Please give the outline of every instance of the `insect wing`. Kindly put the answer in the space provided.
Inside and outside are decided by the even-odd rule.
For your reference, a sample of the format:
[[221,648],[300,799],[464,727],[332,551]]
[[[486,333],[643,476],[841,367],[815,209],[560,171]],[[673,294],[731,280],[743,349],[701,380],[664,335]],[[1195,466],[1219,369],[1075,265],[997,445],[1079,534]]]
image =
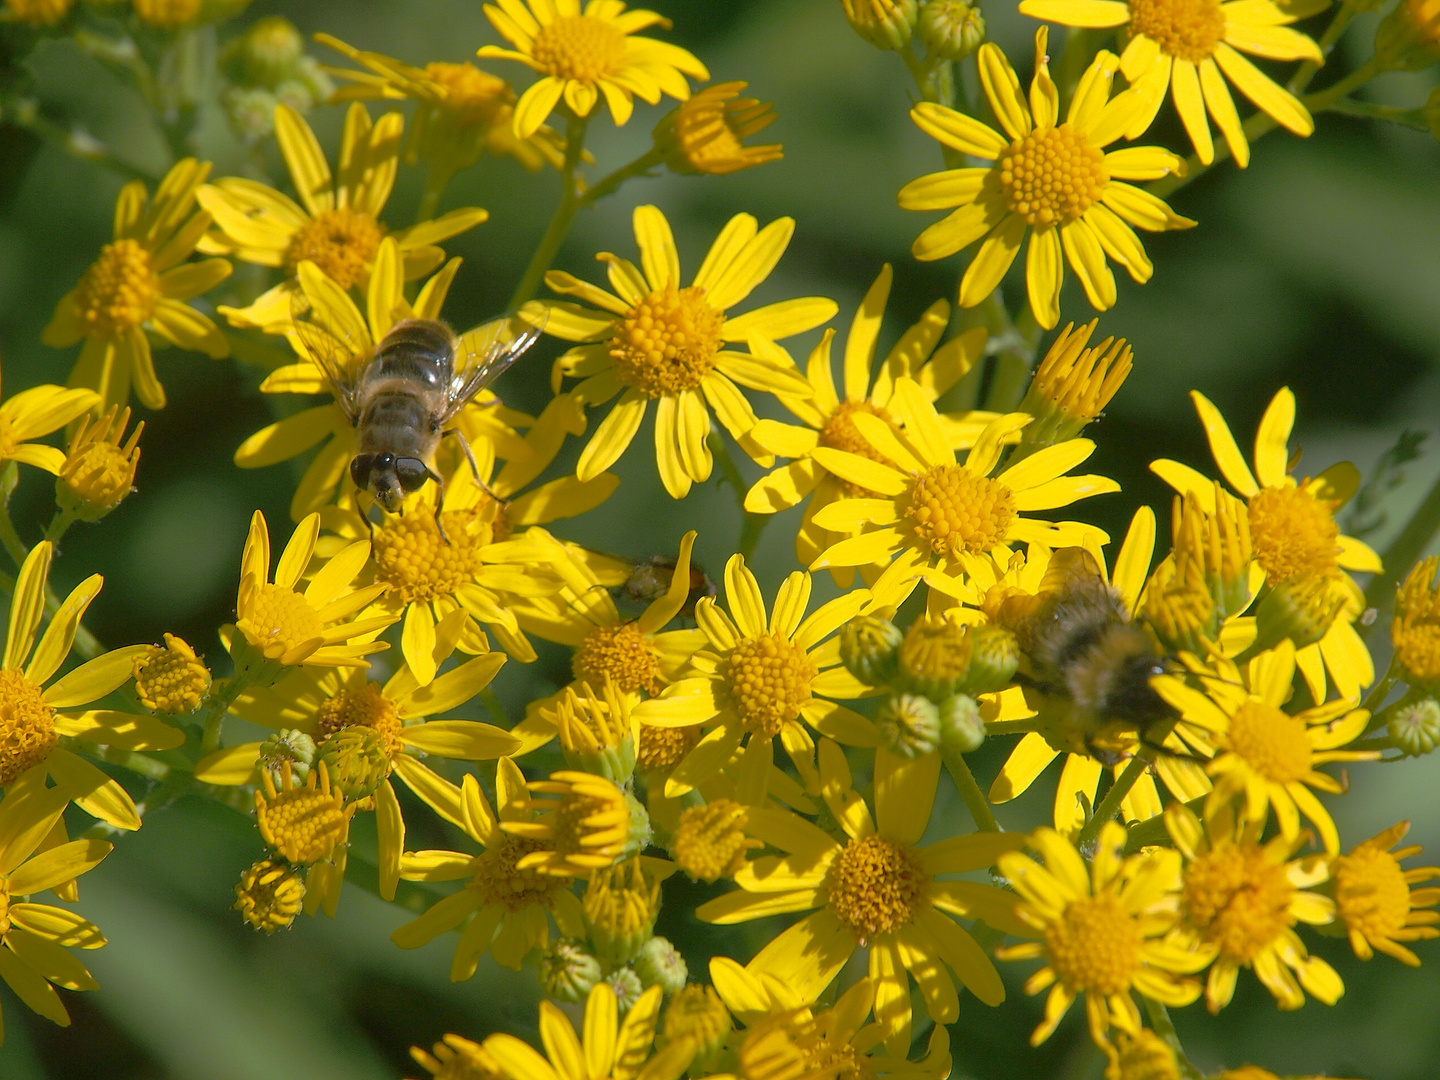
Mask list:
[[1065,547],[1054,550],[1039,588],[1039,595],[1056,594],[1080,595],[1090,599],[1112,598],[1113,593],[1098,562],[1090,551],[1080,547]]
[[514,316],[486,323],[466,333],[459,338],[456,351],[456,375],[452,381],[442,422],[447,421],[511,365],[538,340],[543,328],[530,325]]
[[353,333],[325,316],[325,307],[312,304],[303,292],[297,291],[292,298],[291,309],[293,331],[306,356],[317,366],[329,384],[336,401],[352,426],[356,423],[358,412],[356,392],[358,380],[356,370],[359,365],[357,357],[366,351],[359,342],[352,341]]

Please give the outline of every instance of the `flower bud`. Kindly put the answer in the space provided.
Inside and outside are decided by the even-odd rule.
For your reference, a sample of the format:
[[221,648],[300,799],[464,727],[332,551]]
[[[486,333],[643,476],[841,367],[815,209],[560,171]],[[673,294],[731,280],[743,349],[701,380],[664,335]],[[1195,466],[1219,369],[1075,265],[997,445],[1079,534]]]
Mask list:
[[232,908],[241,912],[244,921],[268,934],[291,926],[303,907],[305,887],[298,871],[283,860],[262,859],[243,871],[240,883],[235,886],[237,899]]
[[132,7],[137,17],[143,24],[162,30],[177,30],[195,21],[201,10],[201,0],[132,0]]
[[1376,61],[1386,70],[1421,70],[1440,61],[1440,0],[1400,0],[1378,25],[1374,44]]
[[608,974],[603,981],[610,985],[616,996],[619,1013],[623,1016],[634,1006],[644,992],[645,988],[636,972],[628,967],[620,967]]
[[679,1040],[688,1040],[697,1048],[690,1072],[698,1076],[712,1072],[715,1061],[724,1050],[727,1039],[733,1029],[733,1022],[729,1012],[713,987],[692,983],[677,991],[667,1004],[656,1040],[657,1047],[662,1047]]
[[968,626],[940,615],[925,614],[917,618],[906,631],[897,653],[898,671],[895,682],[901,689],[925,696],[936,702],[943,700],[959,690],[966,679],[973,649]]
[[910,41],[918,16],[916,0],[840,0],[845,16],[854,30],[864,39],[882,50],[900,50]]
[[169,715],[181,715],[195,712],[208,693],[211,685],[211,674],[184,639],[165,633],[165,647],[152,646],[134,658],[132,671],[138,700],[148,709]]
[[325,738],[320,747],[320,758],[329,769],[332,785],[348,800],[358,800],[372,795],[389,773],[391,764],[383,736],[373,728],[365,725],[353,725],[337,731]]
[[278,772],[283,764],[288,762],[295,779],[304,782],[316,760],[317,747],[310,735],[295,729],[283,729],[268,737],[260,745],[257,764],[261,769]]
[[985,20],[978,6],[962,0],[927,0],[920,8],[916,28],[917,35],[931,55],[950,60],[961,60],[973,54],[985,39]]
[[747,851],[761,845],[759,841],[747,838],[744,832],[748,813],[744,805],[727,798],[717,798],[702,805],[688,807],[681,812],[670,849],[672,857],[691,880],[713,883],[723,877],[732,877],[744,864]]
[[1105,1072],[1105,1080],[1180,1080],[1180,1071],[1174,1052],[1166,1042],[1147,1028],[1139,1028],[1134,1035],[1120,1033],[1117,1044],[1107,1050],[1111,1061]]
[[972,696],[1001,691],[1011,683],[1019,664],[1019,647],[1015,634],[1007,628],[996,624],[984,624],[970,627],[969,636],[971,651],[969,666],[961,686],[962,691]]
[[625,965],[638,956],[642,947],[651,938],[660,903],[660,885],[646,876],[637,857],[624,863],[592,872],[582,903],[583,918],[592,951],[599,960],[611,967]]
[[987,731],[977,702],[970,695],[956,694],[942,702],[938,708],[940,743],[947,750],[969,753],[979,749],[986,737]]
[[553,717],[567,764],[571,768],[602,776],[622,786],[633,776],[636,761],[636,749],[633,737],[629,698],[619,692],[612,680],[606,677],[602,694],[597,694],[588,683],[582,683],[580,692],[568,687],[561,694],[554,708]]
[[780,145],[744,146],[743,139],[767,127],[776,117],[774,106],[754,99],[739,97],[748,84],[737,81],[708,86],[698,91],[664,117],[654,130],[655,147],[663,154],[666,166],[672,171],[684,175],[723,175],[779,159],[783,156]]
[[627,858],[640,854],[653,842],[654,832],[647,809],[632,791],[626,790],[624,795],[629,814],[629,825],[625,845],[615,859],[620,862]]
[[251,145],[273,134],[274,129],[273,118],[278,99],[269,89],[232,86],[221,92],[220,103],[232,130],[241,141]]
[[896,668],[896,653],[903,639],[901,631],[887,619],[863,615],[852,619],[842,628],[840,636],[840,657],[847,670],[859,680],[871,686],[882,686],[893,678]]
[[646,989],[655,985],[661,986],[664,994],[668,996],[677,992],[685,985],[688,978],[688,969],[682,955],[668,939],[660,936],[652,936],[642,947],[632,966]]
[[939,745],[940,735],[940,719],[938,706],[927,697],[914,694],[891,694],[880,706],[876,713],[875,722],[885,746],[898,756],[907,759],[921,758],[935,752]]
[[61,510],[82,521],[96,522],[115,509],[132,490],[139,457],[138,440],[145,426],[142,420],[122,446],[121,440],[130,417],[130,410],[112,406],[97,422],[85,416],[70,443],[67,454],[56,480],[56,502]]
[[1387,732],[1393,745],[1409,756],[1421,756],[1432,752],[1440,742],[1440,703],[1430,697],[1412,697],[1408,695],[1382,712]]
[[292,22],[282,17],[272,16],[257,21],[242,35],[227,46],[224,61],[234,82],[273,88],[291,75],[304,53],[304,38]]
[[1252,655],[1275,646],[1288,637],[1298,649],[1319,641],[1344,609],[1346,598],[1333,574],[1326,573],[1306,576],[1279,583],[1266,592],[1256,608],[1257,638],[1248,651]]
[[66,17],[73,6],[75,0],[5,0],[4,7],[13,19],[37,28],[55,25]]
[[598,959],[586,950],[584,943],[575,939],[561,938],[552,943],[544,952],[539,963],[539,975],[543,993],[553,1000],[573,1004],[584,1001],[603,976],[603,969]]

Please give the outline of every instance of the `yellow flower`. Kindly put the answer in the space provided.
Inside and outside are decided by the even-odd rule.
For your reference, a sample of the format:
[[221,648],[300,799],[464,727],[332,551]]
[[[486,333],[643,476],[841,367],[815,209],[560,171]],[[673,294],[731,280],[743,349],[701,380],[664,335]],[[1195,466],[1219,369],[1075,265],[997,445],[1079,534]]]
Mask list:
[[1132,1035],[1121,1032],[1115,1047],[1105,1047],[1109,1061],[1105,1074],[1106,1080],[1181,1080],[1181,1072],[1173,1049],[1165,1040],[1146,1027]]
[[1120,70],[1148,105],[1125,130],[1126,138],[1138,138],[1150,125],[1163,102],[1168,84],[1176,109],[1202,163],[1209,165],[1215,158],[1206,111],[1214,119],[1239,167],[1249,164],[1249,147],[1226,78],[1260,109],[1295,134],[1308,137],[1315,125],[1305,106],[1241,54],[1246,52],[1270,61],[1307,60],[1322,65],[1324,56],[1312,38],[1286,27],[1326,8],[1330,0],[1301,0],[1297,2],[1222,0],[1021,0],[1020,13],[1069,27],[1100,29],[1124,27],[1129,41],[1120,58]]
[[[829,329],[809,357],[806,373],[812,396],[778,395],[780,401],[802,424],[783,424],[767,418],[759,421],[748,437],[764,451],[792,459],[756,482],[745,498],[745,509],[752,513],[771,513],[791,508],[810,497],[796,535],[796,559],[807,565],[843,536],[815,525],[814,516],[839,498],[873,493],[831,473],[815,455],[817,447],[848,451],[881,463],[884,456],[861,434],[861,425],[885,424],[893,436],[911,419],[894,393],[897,378],[912,378],[932,402],[952,386],[980,359],[987,334],[979,327],[939,344],[949,320],[950,304],[938,300],[905,332],[876,368],[876,346],[894,272],[887,263],[854,313],[843,356],[843,398],[836,388],[831,353],[834,334]],[[953,449],[969,446],[994,414],[973,412],[961,417],[942,416]],[[780,346],[772,347],[789,367],[794,362]],[[838,571],[842,584],[848,586],[847,571]]]
[[1419,966],[1419,958],[1402,943],[1439,937],[1440,913],[1432,910],[1440,900],[1440,888],[1411,889],[1411,885],[1440,878],[1440,868],[1431,866],[1404,870],[1399,861],[1421,853],[1418,844],[1390,851],[1408,832],[1409,822],[1401,822],[1354,847],[1350,853],[1330,860],[1338,918],[1345,925],[1353,950],[1362,960],[1372,959],[1375,948],[1411,966]]
[[201,13],[203,0],[132,0],[132,5],[137,17],[142,23],[159,29],[172,31],[177,30],[193,22]]
[[663,154],[666,165],[673,171],[683,174],[724,175],[783,158],[781,145],[744,146],[743,139],[768,127],[776,117],[774,106],[754,99],[738,97],[748,86],[742,80],[706,86],[673,110],[657,126],[654,133],[656,148]]
[[1407,681],[1424,686],[1440,684],[1440,584],[1436,584],[1437,571],[1440,567],[1440,559],[1431,556],[1421,560],[1413,567],[1397,590],[1391,632],[1396,661],[1402,668]]
[[279,785],[267,770],[261,777],[262,789],[253,793],[257,826],[266,845],[287,864],[306,868],[303,890],[303,908],[310,914],[323,907],[326,916],[334,917],[347,860],[349,827],[357,805],[346,803],[343,793],[332,787],[327,763],[319,760],[301,784],[295,779],[290,761],[283,761],[279,771]]
[[[1293,466],[1288,445],[1295,418],[1295,397],[1287,387],[1274,396],[1256,431],[1253,474],[1218,409],[1198,391],[1191,394],[1217,466],[1230,488],[1247,501],[1252,552],[1272,587],[1292,579],[1325,575],[1337,569],[1374,574],[1382,570],[1378,555],[1360,540],[1341,534],[1333,514],[1352,497],[1359,485],[1359,471],[1349,462],[1336,463],[1316,477],[1297,482],[1289,472]],[[1374,679],[1373,659],[1351,624],[1364,608],[1358,590],[1347,577],[1342,584],[1352,596],[1320,641],[1300,649],[1297,659],[1315,701],[1325,699],[1327,669],[1340,697],[1351,698]],[[1182,494],[1193,494],[1208,513],[1216,512],[1213,482],[1190,467],[1166,458],[1153,461],[1150,469]]]
[[[745,438],[758,419],[736,384],[770,393],[809,396],[811,387],[792,366],[756,351],[756,342],[769,342],[808,330],[828,320],[838,308],[833,301],[817,296],[769,304],[735,317],[726,314],[770,274],[790,241],[794,220],[782,217],[757,232],[757,220],[748,214],[735,215],[717,237],[691,285],[682,287],[678,254],[668,221],[654,205],[636,208],[633,221],[643,269],[606,252],[596,257],[607,264],[613,294],[557,270],[546,274],[546,284],[556,292],[575,296],[603,310],[595,311],[570,302],[549,302],[545,332],[580,344],[557,360],[556,390],[560,373],[584,380],[570,393],[585,406],[599,405],[621,395],[580,455],[575,472],[585,481],[615,463],[631,443],[652,400],[656,403],[655,440],[658,470],[666,489],[675,499],[685,497],[692,483],[708,479],[714,462],[705,440],[712,428],[706,402],[738,442],[755,456]],[[725,342],[751,342],[750,355],[723,349]]]
[[528,138],[518,139],[511,128],[516,97],[509,83],[469,63],[432,62],[419,69],[380,53],[359,50],[327,34],[316,34],[315,40],[336,50],[368,70],[363,72],[330,67],[324,70],[351,83],[333,94],[331,101],[411,99],[418,103],[406,148],[407,164],[423,156],[445,176],[475,164],[484,152],[497,157],[512,156],[532,173],[547,164],[558,169],[564,161],[564,139],[544,125]]
[[437,244],[486,221],[489,212],[479,208],[462,208],[391,234],[379,218],[391,193],[398,167],[403,120],[398,112],[387,113],[373,124],[364,105],[355,101],[347,113],[336,179],[312,130],[298,112],[283,103],[275,108],[275,134],[301,204],[256,181],[231,177],[200,188],[197,196],[217,226],[199,244],[202,251],[234,255],[243,261],[284,270],[286,279],[245,308],[220,307],[233,326],[283,334],[288,330],[298,265],[308,259],[343,290],[367,283],[383,238],[393,235],[401,255],[403,280],[412,281],[439,267],[445,256]]
[[175,635],[165,633],[165,646],[149,646],[135,656],[132,665],[136,697],[147,709],[172,715],[195,713],[209,693],[212,682],[210,672],[188,643]]
[[32,465],[58,476],[66,462],[66,454],[58,449],[34,441],[63,427],[100,403],[100,397],[93,391],[83,388],[71,389],[48,384],[30,388],[0,403],[0,463],[14,461]]
[[1289,860],[1300,843],[1277,836],[1261,846],[1259,826],[1235,820],[1228,803],[1204,825],[1181,804],[1172,804],[1165,812],[1166,827],[1186,862],[1178,904],[1179,922],[1168,940],[1174,946],[1200,959],[1194,970],[1210,963],[1205,991],[1206,1007],[1215,1014],[1232,1000],[1239,968],[1249,966],[1285,1010],[1303,1006],[1304,992],[1331,1005],[1345,992],[1339,976],[1324,960],[1310,955],[1293,928],[1297,921],[1320,926],[1335,919],[1335,902],[1306,888],[1325,880],[1324,860]]
[[1334,700],[1291,714],[1282,709],[1292,696],[1296,654],[1289,641],[1250,660],[1243,675],[1236,663],[1215,655],[1199,673],[1204,692],[1187,685],[1176,675],[1163,675],[1152,681],[1156,691],[1189,722],[1207,731],[1218,753],[1205,767],[1215,784],[1203,811],[1208,822],[1232,802],[1243,802],[1242,818],[1259,830],[1272,806],[1283,837],[1290,842],[1299,842],[1301,814],[1315,826],[1328,853],[1338,852],[1338,834],[1332,818],[1310,789],[1339,795],[1345,786],[1315,767],[1328,762],[1377,760],[1380,752],[1338,750],[1364,733],[1371,714],[1367,710],[1354,708],[1355,700]]
[[476,55],[520,61],[542,77],[524,92],[514,108],[514,132],[522,140],[534,134],[562,99],[574,117],[587,117],[603,95],[617,126],[625,124],[632,113],[634,96],[654,105],[663,93],[682,101],[690,96],[686,76],[703,80],[710,78],[707,68],[688,51],[673,45],[634,35],[653,25],[669,29],[671,22],[654,12],[638,9],[627,12],[619,0],[589,0],[582,11],[579,0],[501,0],[482,9],[493,26],[514,48],[483,46]]
[[910,210],[958,209],[920,234],[911,250],[922,261],[947,257],[984,238],[960,285],[959,303],[973,308],[993,292],[1017,256],[1028,229],[1033,229],[1026,261],[1026,278],[1031,310],[1046,330],[1057,325],[1064,261],[1075,271],[1093,308],[1105,311],[1116,302],[1116,287],[1106,256],[1125,267],[1136,282],[1148,281],[1154,270],[1131,226],[1153,231],[1189,228],[1196,222],[1176,214],[1163,201],[1122,180],[1149,180],[1185,171],[1182,159],[1157,147],[1130,147],[1104,154],[1103,148],[1128,131],[1148,102],[1132,92],[1109,97],[1118,60],[1103,49],[1081,78],[1063,124],[1059,122],[1057,89],[1049,74],[1046,53],[1047,29],[1036,32],[1036,69],[1027,106],[1016,75],[1001,51],[992,42],[982,45],[977,56],[982,86],[1005,134],[946,106],[923,101],[910,114],[922,131],[954,150],[993,162],[987,167],[955,169],[923,176],[900,189],[900,206]]
[[94,388],[99,393],[102,407],[127,404],[133,380],[136,395],[149,409],[163,408],[167,399],[154,371],[149,330],[162,341],[216,358],[229,356],[229,344],[220,329],[207,317],[184,303],[208,291],[231,274],[231,263],[219,257],[192,263],[184,262],[198,248],[217,254],[199,243],[211,220],[207,211],[193,212],[198,192],[211,168],[189,157],[173,165],[150,201],[144,183],[134,180],[123,188],[115,206],[114,241],[106,245],[76,287],[60,301],[41,339],[48,345],[63,348],[85,339],[68,385]]
[[319,528],[319,514],[311,514],[298,524],[280,557],[273,583],[270,579],[270,542],[264,515],[255,511],[243,551],[236,626],[257,657],[236,656],[237,669],[264,664],[282,666],[367,667],[364,656],[389,647],[373,636],[396,620],[389,614],[357,620],[353,617],[386,590],[384,583],[353,589],[351,584],[370,558],[370,545],[363,541],[349,545],[316,570],[302,592],[297,588],[311,563]]
[[825,698],[849,699],[864,696],[870,690],[839,665],[839,639],[830,636],[871,600],[865,589],[839,596],[805,617],[812,591],[812,575],[796,570],[780,585],[768,622],[764,599],[755,577],[738,553],[726,565],[725,590],[731,616],[725,615],[711,597],[699,601],[695,616],[707,642],[690,660],[692,675],[669,685],[660,696],[641,703],[634,710],[640,724],[671,728],[705,724],[712,729],[669,774],[664,793],[673,798],[697,787],[719,772],[748,738],[751,751],[758,752],[768,765],[777,735],[804,778],[812,767],[814,744],[806,725],[845,744],[872,747],[880,741],[874,725],[860,714]]
[[75,0],[5,0],[5,16],[38,28],[55,25],[66,17],[74,5]]
[[1037,542],[1053,547],[1072,545],[1096,547],[1109,541],[1108,535],[1093,526],[1072,522],[1052,523],[1021,516],[1028,511],[1062,508],[1083,497],[1120,490],[1116,482],[1097,475],[1064,475],[1091,455],[1095,445],[1090,439],[1075,439],[1039,450],[991,478],[1010,437],[1032,421],[1029,415],[1017,412],[995,418],[979,433],[963,464],[958,464],[947,431],[922,386],[905,376],[897,379],[892,399],[895,411],[908,417],[904,437],[871,444],[888,460],[876,461],[851,451],[819,447],[812,454],[831,473],[874,494],[839,499],[814,517],[819,527],[853,535],[834,544],[810,563],[811,570],[836,566],[885,567],[870,587],[885,604],[898,605],[922,579],[942,593],[958,596],[960,578],[994,578],[993,566],[1009,561],[1012,542]]
[[498,1080],[503,1075],[499,1066],[480,1044],[454,1034],[446,1034],[441,1041],[434,1044],[432,1054],[417,1046],[412,1046],[410,1051],[412,1058],[432,1075],[440,1080]]
[[501,820],[501,830],[539,845],[517,861],[517,870],[531,870],[557,877],[586,877],[593,871],[614,865],[622,856],[629,840],[632,818],[630,799],[615,783],[598,775],[572,770],[553,771],[547,780],[526,783],[532,796],[527,805],[533,816],[517,820]]
[[746,831],[783,853],[752,860],[734,876],[739,889],[701,905],[695,913],[706,922],[728,925],[780,914],[810,912],[762,948],[746,969],[784,982],[804,1002],[814,1001],[858,949],[868,949],[869,976],[875,985],[877,1023],[892,1054],[900,1057],[910,1045],[911,1015],[909,978],[913,971],[932,1021],[948,1025],[959,1015],[955,978],[989,1006],[1004,1000],[1004,988],[989,958],[951,916],[980,919],[1001,930],[1024,932],[1012,913],[1013,899],[999,889],[948,876],[983,869],[1024,842],[1021,835],[980,832],[919,845],[932,813],[940,765],[939,754],[906,761],[880,748],[875,757],[874,814],[855,788],[841,747],[827,739],[820,742],[818,789],[842,834],[838,840],[789,810],[751,807]]
[[26,898],[48,890],[58,890],[98,865],[112,850],[112,844],[93,839],[81,839],[38,850],[53,830],[60,829],[67,798],[62,788],[45,788],[43,773],[33,772],[7,785],[0,807],[0,939],[0,977],[26,1006],[60,1026],[69,1026],[70,1018],[52,983],[69,990],[96,990],[99,986],[86,968],[63,950],[67,948],[96,949],[107,943],[98,927],[69,910],[31,902]]
[[1180,858],[1173,850],[1154,849],[1150,853],[1120,858],[1126,837],[1122,826],[1108,821],[1102,828],[1089,866],[1070,842],[1051,829],[1041,828],[1030,837],[1030,846],[1045,859],[1044,865],[1018,851],[999,856],[999,868],[1023,900],[1016,912],[1038,941],[997,950],[1000,959],[1045,959],[1048,965],[1031,976],[1024,988],[1029,995],[1050,988],[1043,1021],[1031,1035],[1032,1046],[1048,1039],[1076,997],[1083,994],[1090,1033],[1099,1047],[1108,1047],[1111,1026],[1134,1037],[1142,1029],[1134,992],[1166,1005],[1178,1007],[1191,1003],[1199,996],[1199,983],[1184,976],[1203,967],[1203,961],[1160,940],[1173,920],[1164,916],[1162,908],[1175,895]]
[[130,418],[130,409],[112,405],[95,421],[88,417],[82,420],[72,437],[56,481],[56,502],[65,520],[98,521],[116,508],[132,491],[140,454],[138,442],[146,424],[142,420],[122,444]]
[[499,760],[496,779],[498,815],[471,774],[463,778],[458,825],[485,850],[476,857],[453,851],[431,850],[408,853],[401,860],[402,879],[435,882],[465,880],[464,886],[391,934],[391,940],[401,948],[417,948],[467,922],[457,946],[449,977],[456,982],[471,978],[482,955],[490,950],[497,963],[518,971],[527,953],[545,948],[550,939],[549,919],[553,916],[563,937],[584,938],[581,902],[570,889],[568,878],[519,864],[527,856],[546,847],[541,840],[514,835],[501,826],[529,821],[532,815],[522,773],[509,758]]
[[130,679],[134,657],[150,648],[142,645],[113,650],[85,663],[45,686],[65,661],[82,618],[104,582],[98,573],[84,580],[63,600],[37,645],[36,638],[46,605],[46,588],[54,547],[44,540],[27,555],[15,583],[0,674],[0,786],[8,786],[33,771],[51,776],[78,807],[118,829],[137,830],[141,823],[132,800],[123,787],[90,762],[60,745],[61,737],[120,750],[170,750],[184,744],[184,733],[151,716],[104,709],[73,710],[104,698]]

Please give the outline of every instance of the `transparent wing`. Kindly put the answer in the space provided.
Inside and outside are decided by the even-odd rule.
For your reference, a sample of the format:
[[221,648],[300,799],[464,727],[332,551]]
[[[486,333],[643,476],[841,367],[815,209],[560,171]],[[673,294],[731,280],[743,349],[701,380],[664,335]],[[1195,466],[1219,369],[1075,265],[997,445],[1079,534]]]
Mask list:
[[333,395],[352,426],[356,423],[358,415],[357,384],[367,350],[363,343],[353,340],[353,332],[327,316],[324,305],[312,305],[303,290],[296,289],[291,302],[291,317],[294,339],[291,344],[302,357],[310,359],[319,369],[329,384]]
[[1076,546],[1058,548],[1052,554],[1039,588],[1039,595],[1058,593],[1077,594],[1090,598],[1110,597],[1113,592],[1093,554],[1084,548]]
[[452,418],[483,389],[490,384],[537,341],[543,329],[543,323],[537,326],[517,316],[508,316],[482,325],[460,336],[456,351],[456,371],[447,396],[447,406],[441,418],[442,424]]

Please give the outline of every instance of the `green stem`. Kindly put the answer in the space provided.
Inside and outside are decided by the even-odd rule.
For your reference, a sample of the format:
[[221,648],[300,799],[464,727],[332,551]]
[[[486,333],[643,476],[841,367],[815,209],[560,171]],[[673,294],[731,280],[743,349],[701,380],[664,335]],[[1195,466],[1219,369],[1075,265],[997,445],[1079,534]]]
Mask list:
[[211,702],[203,723],[203,732],[201,748],[203,754],[210,754],[219,748],[224,719],[233,703],[249,684],[250,679],[238,670],[235,675],[223,684],[223,688],[217,692],[212,688]]
[[1429,131],[1429,126],[1420,109],[1380,105],[1370,102],[1346,98],[1337,102],[1329,107],[1328,111],[1339,115],[1392,122],[1418,130]]
[[[7,485],[5,496],[0,502],[0,540],[18,569],[23,565],[29,553],[29,549],[20,538],[11,518],[9,506],[9,497],[14,485]],[[15,467],[12,461],[4,467],[7,471]],[[0,485],[5,481],[0,480]]]
[[50,542],[57,547],[66,532],[79,518],[70,511],[57,508],[45,532],[44,539]]
[[562,168],[562,188],[561,197],[547,229],[510,301],[509,310],[514,312],[533,297],[563,243],[573,219],[581,204],[577,183],[577,170],[582,157],[584,136],[588,118],[570,115],[568,124],[565,159]]
[[983,831],[998,832],[1002,831],[989,803],[974,777],[962,753],[952,749],[942,748],[941,753],[944,764],[971,814],[977,828]]
[[1362,707],[1371,713],[1372,717],[1371,727],[1374,728],[1374,717],[1378,712],[1391,691],[1400,680],[1401,676],[1401,671],[1397,662],[1392,658],[1390,668],[1382,679],[1375,685],[1367,696]]
[[[1129,826],[1124,854],[1134,854],[1146,847],[1158,845],[1169,845],[1171,840],[1163,814],[1141,821]],[[1198,816],[1202,812],[1207,796],[1201,796],[1182,804]]]
[[1144,1005],[1153,1031],[1163,1039],[1174,1053],[1182,1073],[1187,1080],[1201,1080],[1203,1074],[1187,1059],[1176,1030],[1164,1004],[1142,995],[1141,999]]
[[1076,840],[1076,848],[1094,842],[1104,824],[1114,818],[1120,811],[1121,803],[1150,765],[1155,753],[1154,748],[1142,745],[1116,779],[1079,834]]
[[664,152],[653,146],[647,153],[604,177],[593,186],[588,188],[579,198],[579,207],[586,207],[611,194],[628,179],[646,174],[648,170],[662,164],[664,160]]
[[98,756],[101,760],[121,767],[156,781],[165,781],[176,774],[189,775],[156,758],[139,752],[110,747],[102,749]]

